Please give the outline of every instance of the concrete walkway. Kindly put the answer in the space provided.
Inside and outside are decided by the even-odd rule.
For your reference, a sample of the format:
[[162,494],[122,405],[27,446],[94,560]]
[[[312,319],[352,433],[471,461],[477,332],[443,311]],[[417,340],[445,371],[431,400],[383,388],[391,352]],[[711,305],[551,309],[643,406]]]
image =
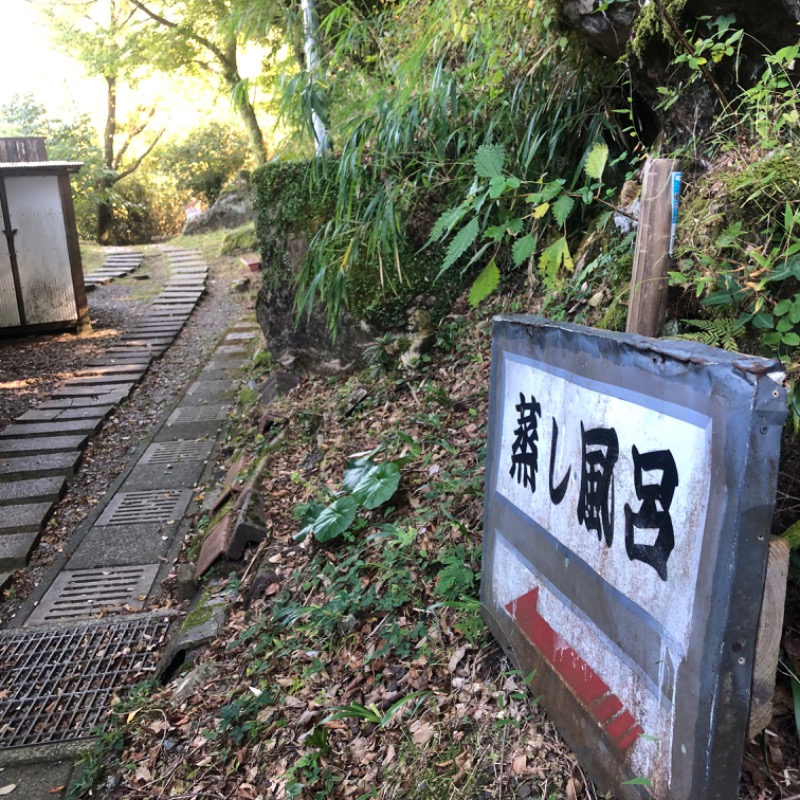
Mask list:
[[[254,320],[236,324],[183,396],[71,538],[65,552],[17,614],[13,627],[0,634],[0,787],[16,784],[10,798],[62,797],[72,775],[74,755],[86,747],[94,726],[101,725],[115,693],[125,684],[154,671],[174,616],[144,609],[157,605],[161,583],[169,573],[195,512],[194,490],[213,471],[215,442],[230,410],[241,374],[259,334]],[[149,360],[164,352],[201,296],[208,269],[197,253],[170,251],[171,279],[144,322],[94,364],[88,373],[69,382],[35,412],[46,416],[20,419],[0,433],[0,452],[10,452],[8,442],[27,443],[31,447],[0,458],[0,502],[9,497],[0,519],[15,521],[0,529],[0,547],[5,541],[5,563],[20,566],[79,459],[79,449],[113,407],[143,375]]]

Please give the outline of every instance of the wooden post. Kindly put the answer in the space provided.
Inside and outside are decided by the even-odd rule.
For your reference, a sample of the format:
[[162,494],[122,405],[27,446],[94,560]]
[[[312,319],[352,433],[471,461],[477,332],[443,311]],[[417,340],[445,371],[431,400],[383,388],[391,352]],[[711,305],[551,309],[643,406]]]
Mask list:
[[770,542],[769,553],[761,611],[755,649],[749,723],[748,728],[748,737],[752,738],[765,729],[772,719],[772,706],[781,641],[790,554],[790,548],[785,539],[775,537]]
[[673,159],[651,159],[645,164],[638,229],[634,259],[626,331],[652,337],[661,336],[666,316],[667,286],[667,273],[670,263],[670,247],[672,212],[672,174],[677,170],[678,162]]

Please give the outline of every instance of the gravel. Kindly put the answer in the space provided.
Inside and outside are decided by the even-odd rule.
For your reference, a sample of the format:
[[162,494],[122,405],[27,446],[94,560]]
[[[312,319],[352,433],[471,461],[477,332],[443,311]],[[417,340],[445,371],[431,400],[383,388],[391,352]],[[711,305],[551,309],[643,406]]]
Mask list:
[[[41,579],[42,574],[63,549],[69,537],[123,469],[138,446],[153,433],[156,425],[171,409],[208,358],[217,341],[233,323],[252,310],[253,300],[251,294],[231,291],[231,284],[243,277],[239,259],[209,259],[208,291],[164,356],[152,362],[146,376],[126,401],[119,405],[86,447],[78,475],[72,480],[26,570],[17,573],[11,590],[0,608],[0,621],[6,622]],[[166,260],[159,246],[147,247],[145,265],[139,270],[151,276],[147,281],[121,280],[100,288],[88,294],[93,331],[85,335],[64,334],[0,340],[0,428],[48,397],[52,390],[108,347],[145,315],[148,304],[160,291],[167,276]]]

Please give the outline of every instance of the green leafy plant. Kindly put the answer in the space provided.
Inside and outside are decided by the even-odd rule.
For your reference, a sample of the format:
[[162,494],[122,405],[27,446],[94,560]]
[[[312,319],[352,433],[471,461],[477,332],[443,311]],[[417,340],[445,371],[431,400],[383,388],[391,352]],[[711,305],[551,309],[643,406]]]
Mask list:
[[305,507],[303,517],[304,525],[295,536],[296,539],[303,539],[312,534],[317,541],[326,542],[334,539],[349,530],[355,520],[359,506],[369,510],[374,510],[390,500],[398,488],[400,477],[400,467],[397,462],[389,461],[378,463],[368,456],[347,464],[344,475],[343,490],[328,506],[314,505]]

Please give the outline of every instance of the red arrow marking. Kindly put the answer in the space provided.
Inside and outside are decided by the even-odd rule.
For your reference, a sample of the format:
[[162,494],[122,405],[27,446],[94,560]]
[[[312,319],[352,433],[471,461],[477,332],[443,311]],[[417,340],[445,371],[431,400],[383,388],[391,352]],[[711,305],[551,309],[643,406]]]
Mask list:
[[506,605],[506,609],[525,635],[537,648],[572,690],[596,720],[601,724],[621,751],[627,750],[644,731],[629,711],[623,709],[623,704],[616,695],[612,694],[608,686],[574,649],[566,645],[538,611],[538,600],[539,588],[537,587]]

